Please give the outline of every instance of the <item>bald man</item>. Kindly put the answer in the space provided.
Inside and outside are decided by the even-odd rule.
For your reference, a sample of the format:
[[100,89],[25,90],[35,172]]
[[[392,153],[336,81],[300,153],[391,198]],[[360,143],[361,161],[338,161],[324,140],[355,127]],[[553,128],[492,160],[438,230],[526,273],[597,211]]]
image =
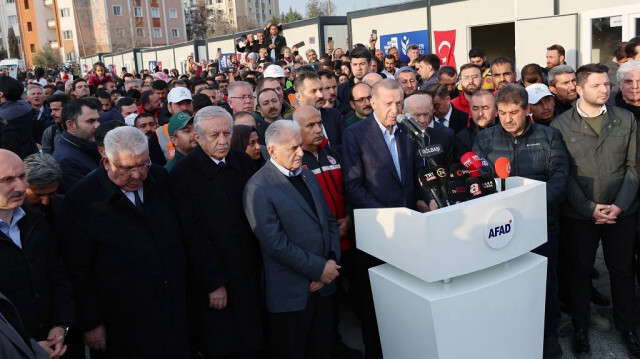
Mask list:
[[[340,155],[337,150],[328,145],[327,139],[323,136],[322,125],[322,119],[318,110],[313,107],[302,105],[293,114],[293,120],[299,124],[303,150],[302,165],[313,173],[323,189],[325,199],[338,223],[339,228],[340,246],[342,253],[342,263],[353,269],[354,253],[355,253],[353,240],[349,235],[349,230],[353,224],[352,219],[345,207],[344,188],[343,176]],[[334,310],[333,325],[333,338],[339,341],[338,324],[339,319],[338,312]],[[353,271],[348,270],[343,272],[351,284],[356,279],[351,275]],[[340,304],[340,296],[334,296],[333,308],[338,308]],[[357,351],[341,343],[342,349],[350,352]],[[342,277],[338,277],[339,282]]]
[[373,72],[369,73],[363,77],[362,82],[369,85],[371,87],[384,78],[379,74],[374,72]]
[[404,112],[412,115],[416,120],[426,131],[429,136],[426,144],[434,145],[438,144],[442,146],[443,152],[432,157],[437,164],[447,168],[453,163],[454,157],[455,134],[452,130],[441,125],[435,127],[429,126],[433,121],[433,104],[430,96],[426,94],[415,94],[404,99]]
[[0,239],[0,272],[11,275],[0,276],[0,287],[5,295],[15,306],[22,321],[26,336],[35,339],[51,358],[58,358],[66,352],[65,337],[74,318],[73,295],[69,278],[61,263],[62,259],[58,252],[45,215],[24,202],[26,197],[26,174],[22,160],[14,153],[0,148]]

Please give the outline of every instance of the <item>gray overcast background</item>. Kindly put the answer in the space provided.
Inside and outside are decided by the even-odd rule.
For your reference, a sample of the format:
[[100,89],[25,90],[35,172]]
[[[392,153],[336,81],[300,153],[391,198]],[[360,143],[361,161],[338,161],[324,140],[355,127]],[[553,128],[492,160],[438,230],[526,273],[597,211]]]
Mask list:
[[[387,0],[331,0],[332,10],[332,15],[345,16],[347,12],[358,10],[378,7],[386,5],[402,3],[407,1]],[[305,16],[305,6],[306,0],[280,0],[279,3],[280,13],[288,12],[290,5],[303,16]],[[334,10],[334,5],[338,8]]]

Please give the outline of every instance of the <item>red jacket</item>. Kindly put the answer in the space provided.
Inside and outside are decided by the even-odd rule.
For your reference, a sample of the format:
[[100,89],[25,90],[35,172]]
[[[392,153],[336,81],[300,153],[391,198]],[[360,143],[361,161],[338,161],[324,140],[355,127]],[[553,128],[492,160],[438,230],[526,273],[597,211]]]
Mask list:
[[100,84],[104,84],[108,82],[114,82],[110,74],[106,72],[102,79],[101,79],[96,75],[92,73],[93,74],[90,74],[89,78],[87,82],[90,85],[96,86]]
[[[346,213],[344,198],[344,183],[340,159],[338,152],[327,145],[328,141],[326,138],[318,150],[318,155],[317,159],[312,153],[305,151],[302,160],[302,167],[313,172],[321,186],[324,196],[334,216],[339,220],[345,217]],[[348,236],[344,236],[340,240],[341,251],[345,251],[354,246]]]
[[464,92],[461,92],[459,96],[452,100],[451,99],[451,104],[458,109],[467,113],[471,119],[471,114],[470,105],[469,101],[465,98]]

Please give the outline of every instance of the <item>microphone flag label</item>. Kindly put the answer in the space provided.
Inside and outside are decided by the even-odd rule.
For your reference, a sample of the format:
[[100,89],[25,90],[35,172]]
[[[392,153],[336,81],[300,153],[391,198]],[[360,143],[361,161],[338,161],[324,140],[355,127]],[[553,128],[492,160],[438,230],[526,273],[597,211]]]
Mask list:
[[421,157],[429,157],[437,155],[443,153],[443,150],[441,145],[437,144],[433,145],[429,145],[419,149],[418,152]]
[[484,237],[487,244],[492,248],[498,250],[507,246],[513,238],[515,231],[515,223],[513,214],[507,209],[503,208],[494,212],[488,219],[485,225]]

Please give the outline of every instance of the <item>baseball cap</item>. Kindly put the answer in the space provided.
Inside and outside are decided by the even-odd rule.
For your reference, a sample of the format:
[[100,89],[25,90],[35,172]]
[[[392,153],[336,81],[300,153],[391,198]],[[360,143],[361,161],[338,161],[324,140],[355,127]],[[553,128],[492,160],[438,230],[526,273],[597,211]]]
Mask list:
[[181,87],[174,87],[169,93],[167,97],[168,103],[176,103],[180,102],[184,100],[190,100],[192,101],[191,93],[190,92],[187,88]]
[[398,75],[404,72],[410,72],[414,74],[415,76],[415,72],[412,67],[408,66],[403,66],[395,72],[395,79],[398,80]]
[[282,67],[278,65],[272,64],[267,67],[264,71],[263,76],[265,78],[276,78],[285,77],[285,75],[284,71]]
[[536,83],[530,85],[525,88],[528,94],[528,104],[536,104],[543,98],[547,96],[554,96],[550,91],[546,85],[540,83]]
[[193,117],[188,114],[184,112],[178,112],[177,114],[173,115],[170,119],[168,126],[168,131],[170,136],[173,136],[175,132],[185,127],[189,122],[193,120]]

